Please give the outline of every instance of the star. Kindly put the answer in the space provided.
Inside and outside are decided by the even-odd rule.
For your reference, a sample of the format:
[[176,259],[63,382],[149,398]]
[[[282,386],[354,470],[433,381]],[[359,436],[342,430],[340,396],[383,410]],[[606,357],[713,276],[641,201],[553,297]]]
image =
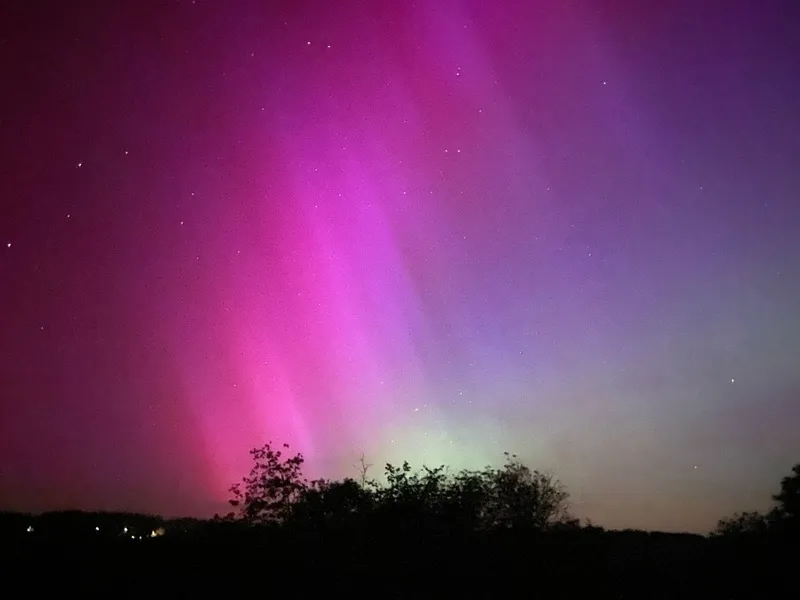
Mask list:
[[82,167],[82,162],[78,162],[80,163],[77,163],[77,167],[79,168]]
[[7,248],[11,248],[12,244],[13,243],[9,242],[7,244]]

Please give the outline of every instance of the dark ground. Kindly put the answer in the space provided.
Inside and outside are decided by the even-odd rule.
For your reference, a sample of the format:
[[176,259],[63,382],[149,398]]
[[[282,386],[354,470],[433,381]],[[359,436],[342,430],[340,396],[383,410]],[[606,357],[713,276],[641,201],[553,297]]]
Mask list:
[[[597,528],[543,534],[510,531],[490,534],[421,533],[410,528],[376,537],[369,531],[261,531],[226,525],[209,526],[190,522],[169,526],[163,537],[135,539],[116,534],[105,537],[84,525],[68,532],[41,524],[32,532],[27,532],[22,519],[2,530],[0,564],[5,598],[43,597],[52,593],[109,598],[158,597],[209,597],[244,593],[262,597],[299,598],[339,597],[358,598],[787,598],[797,597],[798,541],[761,538],[708,539],[701,536],[632,532],[607,532]],[[146,535],[152,523],[136,523],[139,532]],[[115,526],[104,524],[104,530],[116,531]]]

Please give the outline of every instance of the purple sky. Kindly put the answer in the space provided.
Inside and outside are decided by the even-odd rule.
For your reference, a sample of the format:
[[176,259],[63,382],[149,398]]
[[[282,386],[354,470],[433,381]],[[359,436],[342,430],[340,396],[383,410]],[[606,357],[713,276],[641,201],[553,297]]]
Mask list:
[[706,531],[729,512],[765,508],[780,479],[800,457],[800,53],[798,2],[677,1],[213,2],[46,3],[11,0],[0,7],[0,393],[0,508],[38,510],[73,507],[197,515],[226,511],[227,487],[249,469],[248,449],[272,439],[306,454],[308,476],[351,477],[360,451],[377,466],[389,461],[476,467],[503,462],[503,451],[517,452],[531,467],[551,470],[569,487],[575,514],[606,526]]

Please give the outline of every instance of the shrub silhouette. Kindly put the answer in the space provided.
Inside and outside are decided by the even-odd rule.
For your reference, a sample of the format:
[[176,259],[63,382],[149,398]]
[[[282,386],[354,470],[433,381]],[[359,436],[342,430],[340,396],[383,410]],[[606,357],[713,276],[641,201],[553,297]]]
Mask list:
[[713,534],[721,536],[726,536],[750,534],[761,534],[766,532],[769,526],[769,522],[767,517],[757,512],[744,512],[740,513],[736,513],[730,517],[724,518],[719,521],[716,529]]
[[781,488],[779,493],[773,496],[773,499],[777,504],[774,510],[774,516],[779,524],[796,531],[799,529],[800,521],[800,462],[792,468],[792,474],[781,479]]
[[[540,595],[551,597],[639,598],[737,598],[748,588],[759,589],[752,597],[782,599],[794,583],[796,556],[786,535],[796,518],[797,467],[783,480],[770,513],[743,513],[722,521],[724,537],[635,531],[609,531],[569,518],[566,491],[552,475],[533,470],[508,453],[502,466],[452,472],[446,468],[387,464],[379,481],[362,478],[307,481],[302,474],[303,456],[268,444],[252,451],[253,465],[247,477],[232,487],[234,514],[212,520],[166,519],[144,515],[66,512],[37,515],[0,515],[0,555],[7,573],[24,574],[26,588],[48,579],[65,588],[62,578],[29,578],[34,569],[63,567],[98,596],[139,597],[156,589],[159,595],[208,595],[214,584],[228,593],[251,593],[254,585],[286,598],[325,595],[460,598],[517,597],[534,582]],[[146,535],[157,524],[164,533],[151,539]]]
[[782,478],[779,493],[772,496],[775,505],[765,516],[756,511],[737,513],[730,517],[721,519],[712,535],[717,536],[730,536],[748,534],[765,534],[769,533],[796,534],[800,531],[800,462],[792,468],[792,474]]
[[[283,523],[288,519],[294,505],[307,489],[307,483],[302,474],[304,459],[301,454],[284,458],[282,450],[274,450],[270,441],[263,446],[250,451],[254,464],[248,476],[244,477],[241,483],[233,484],[229,490],[234,496],[229,502],[234,508],[239,508],[241,518],[250,523]],[[284,449],[289,450],[289,444],[283,444]]]
[[356,520],[370,511],[373,505],[374,499],[370,491],[351,478],[347,478],[341,481],[316,480],[304,488],[292,508],[291,523],[298,525],[311,524],[339,528],[355,525]]
[[239,510],[238,519],[251,524],[283,524],[328,526],[362,523],[397,531],[450,530],[478,531],[515,528],[541,530],[569,521],[567,492],[554,476],[527,467],[514,455],[505,453],[506,461],[501,468],[486,467],[478,471],[465,470],[452,474],[443,466],[413,470],[407,461],[400,466],[385,464],[385,483],[363,477],[361,483],[349,478],[341,481],[316,480],[309,483],[302,475],[302,454],[288,455],[268,444],[250,451],[254,464],[248,476],[230,488],[233,496],[229,503]]

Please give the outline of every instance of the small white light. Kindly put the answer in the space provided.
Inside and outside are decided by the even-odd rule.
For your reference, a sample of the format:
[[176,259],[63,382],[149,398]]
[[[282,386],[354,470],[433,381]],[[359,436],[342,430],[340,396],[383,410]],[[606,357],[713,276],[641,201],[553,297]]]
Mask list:
[[128,532],[128,528],[126,527],[124,527],[123,532],[126,533]]
[[96,526],[95,529],[95,531],[99,532],[100,530],[99,526]]
[[34,528],[32,526],[28,526],[26,531],[30,533],[33,532],[34,532]]

